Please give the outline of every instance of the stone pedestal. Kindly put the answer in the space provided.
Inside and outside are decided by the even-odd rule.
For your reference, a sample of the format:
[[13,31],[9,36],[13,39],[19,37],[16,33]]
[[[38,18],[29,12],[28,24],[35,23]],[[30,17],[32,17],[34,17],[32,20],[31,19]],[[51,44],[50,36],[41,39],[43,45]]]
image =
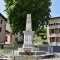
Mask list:
[[32,48],[33,42],[34,31],[26,30],[28,31],[23,31],[24,35],[24,42],[23,47],[24,51],[32,51],[33,46]]

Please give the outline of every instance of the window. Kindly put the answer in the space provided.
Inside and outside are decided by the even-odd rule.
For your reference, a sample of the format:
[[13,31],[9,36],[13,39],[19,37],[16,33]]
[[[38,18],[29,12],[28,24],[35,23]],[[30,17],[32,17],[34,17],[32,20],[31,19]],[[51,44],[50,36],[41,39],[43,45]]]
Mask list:
[[54,29],[51,29],[51,33],[54,33]]
[[49,26],[54,26],[55,24],[56,23],[53,23],[49,24]]
[[55,37],[51,37],[50,42],[55,42]]
[[59,34],[60,32],[60,27],[59,29]]
[[57,24],[56,22],[56,25],[60,25],[59,21]]
[[49,26],[53,26],[55,24],[49,24]]
[[0,26],[0,31],[1,33],[2,29]]
[[5,42],[7,42],[7,36],[5,36]]
[[1,19],[1,23],[2,25],[2,21]]
[[58,23],[50,23],[49,26],[60,25],[60,22],[56,22]]

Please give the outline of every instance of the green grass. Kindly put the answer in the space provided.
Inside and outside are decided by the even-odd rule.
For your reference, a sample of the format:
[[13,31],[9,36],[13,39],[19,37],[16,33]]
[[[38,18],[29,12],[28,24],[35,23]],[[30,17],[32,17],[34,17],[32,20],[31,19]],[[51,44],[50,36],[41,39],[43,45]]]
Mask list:
[[6,51],[4,49],[0,49],[0,54],[2,54]]
[[[4,49],[0,49],[0,55],[3,54],[10,53],[12,51],[14,50],[13,49]],[[15,52],[16,50],[17,52],[17,49],[14,49]]]
[[43,43],[42,44],[43,40],[45,42],[47,42],[47,38],[46,40],[41,39],[41,37],[35,36],[34,39],[33,43],[34,41],[34,45],[42,45]]

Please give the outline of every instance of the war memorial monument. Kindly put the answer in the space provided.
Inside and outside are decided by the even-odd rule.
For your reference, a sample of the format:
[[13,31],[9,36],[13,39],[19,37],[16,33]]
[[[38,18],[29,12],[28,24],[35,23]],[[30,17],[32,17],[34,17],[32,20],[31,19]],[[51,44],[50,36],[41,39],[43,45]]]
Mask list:
[[[17,54],[19,56],[19,55],[36,55],[36,54],[40,54],[41,53],[41,51],[39,51],[38,49],[35,49],[34,44],[33,45],[34,33],[35,31],[32,31],[32,20],[31,20],[31,14],[27,14],[27,18],[26,18],[26,28],[25,31],[22,32],[24,33],[24,44],[23,44],[23,47],[21,48],[19,46],[18,51],[14,52],[19,54]],[[16,55],[16,54],[15,55]]]
[[36,31],[32,31],[32,25],[31,14],[27,14],[26,23],[26,28],[24,32],[23,30],[24,36],[24,42],[23,47],[19,47],[17,51],[12,52],[12,54],[10,55],[15,56],[15,59],[18,60],[18,59],[23,60],[36,60],[38,56],[45,53],[46,52],[39,51],[39,49],[36,49],[34,46],[33,42],[34,36],[34,32]]

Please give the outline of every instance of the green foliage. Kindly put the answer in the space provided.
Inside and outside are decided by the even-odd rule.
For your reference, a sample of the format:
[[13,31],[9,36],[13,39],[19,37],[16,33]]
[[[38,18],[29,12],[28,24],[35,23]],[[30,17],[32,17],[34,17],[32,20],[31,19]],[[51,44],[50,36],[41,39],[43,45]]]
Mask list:
[[12,44],[17,45],[17,41],[16,40],[12,42],[14,43]]
[[34,39],[33,44],[36,45],[42,45],[44,43],[42,42],[47,42],[47,38],[45,41],[45,39],[41,39],[41,37],[39,36],[35,36]]
[[[31,14],[32,16],[32,27],[35,32],[39,31],[37,29],[41,27],[39,26],[46,24],[48,19],[50,18],[50,10],[49,6],[51,5],[51,0],[4,0],[6,4],[5,7],[6,5],[6,11],[8,16],[8,20],[10,24],[12,31],[12,33],[18,32],[23,33],[21,32],[25,30],[26,20],[26,16],[27,14]],[[38,34],[39,34],[39,33],[38,32]]]
[[22,45],[23,43],[23,41],[17,41],[19,40],[15,41],[17,40],[13,41],[14,46],[15,45],[20,45],[18,44]]
[[18,44],[22,45],[23,43],[23,41],[17,41],[17,45]]
[[41,37],[42,39],[46,39],[47,37],[47,32],[46,28],[39,28],[37,32],[37,35]]
[[49,43],[47,42],[43,41],[45,42],[41,42],[46,45]]

